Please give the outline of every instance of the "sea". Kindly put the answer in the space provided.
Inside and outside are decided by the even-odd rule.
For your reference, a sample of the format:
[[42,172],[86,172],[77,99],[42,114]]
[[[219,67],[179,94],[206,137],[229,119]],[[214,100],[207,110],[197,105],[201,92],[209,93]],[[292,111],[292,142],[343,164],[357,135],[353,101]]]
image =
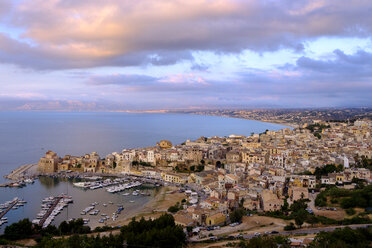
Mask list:
[[[159,141],[165,139],[170,141],[174,144],[180,144],[188,139],[194,140],[202,136],[208,137],[215,136],[244,135],[248,136],[252,133],[260,133],[266,130],[279,130],[287,126],[251,120],[223,117],[182,114],[136,113],[108,112],[0,112],[0,184],[7,181],[3,176],[22,165],[26,164],[35,163],[49,150],[56,152],[59,156],[70,155],[82,155],[96,151],[102,158],[113,152],[120,152],[124,149],[153,146]],[[35,181],[35,183],[22,188],[0,188],[0,204],[18,197],[25,199],[28,204],[15,210],[10,210],[6,215],[8,222],[0,227],[0,233],[4,231],[5,226],[25,218],[34,219],[39,211],[42,199],[49,196],[56,196],[61,193],[66,193],[73,197],[74,202],[58,216],[52,224],[57,225],[65,219],[82,217],[91,219],[89,226],[97,226],[100,216],[80,216],[80,212],[94,202],[99,202],[96,208],[109,215],[117,209],[117,205],[123,205],[125,214],[129,215],[139,209],[155,195],[157,189],[151,187],[143,189],[152,195],[124,196],[120,193],[116,194],[108,193],[104,189],[90,190],[84,190],[74,187],[72,179],[63,179],[44,177]],[[105,208],[102,203],[114,202]]]

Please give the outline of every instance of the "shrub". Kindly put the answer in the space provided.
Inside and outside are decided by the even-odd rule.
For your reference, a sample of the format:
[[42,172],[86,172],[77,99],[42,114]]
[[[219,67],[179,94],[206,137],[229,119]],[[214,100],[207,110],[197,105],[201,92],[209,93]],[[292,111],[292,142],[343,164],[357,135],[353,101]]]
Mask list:
[[294,223],[291,222],[290,224],[285,226],[284,229],[285,231],[289,231],[297,229],[296,228],[294,224]]
[[346,213],[349,215],[353,215],[357,212],[352,208],[348,208],[350,209],[346,209]]

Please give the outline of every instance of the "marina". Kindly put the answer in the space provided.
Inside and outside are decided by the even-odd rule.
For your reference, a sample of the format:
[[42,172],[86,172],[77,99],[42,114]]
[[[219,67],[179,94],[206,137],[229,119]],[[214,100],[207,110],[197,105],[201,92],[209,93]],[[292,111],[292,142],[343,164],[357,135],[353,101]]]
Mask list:
[[57,215],[60,214],[67,205],[73,202],[72,198],[73,197],[64,195],[59,195],[61,196],[53,197],[51,196],[44,199],[43,200],[41,206],[42,210],[37,214],[37,218],[32,221],[33,224],[36,224],[43,227],[44,228],[50,225]]
[[[130,175],[123,175],[119,177],[90,175],[83,174],[77,175],[67,172],[64,172],[53,175],[24,178],[20,181],[8,182],[7,185],[11,184],[19,183],[23,186],[29,185],[26,187],[7,187],[6,190],[14,193],[18,190],[33,192],[33,188],[45,187],[46,191],[42,193],[34,195],[33,193],[28,194],[22,193],[32,205],[20,211],[12,212],[9,217],[5,217],[6,212],[1,208],[0,224],[4,226],[8,225],[22,218],[29,218],[33,223],[42,227],[46,227],[52,224],[58,226],[62,221],[84,217],[84,223],[93,228],[100,225],[107,225],[136,211],[142,207],[152,194],[149,192],[164,184],[160,179]],[[19,200],[9,205],[10,202],[7,202],[8,211],[17,209],[23,207],[26,202]],[[75,202],[75,208],[68,208],[69,202],[66,201],[72,201],[71,197],[67,197],[67,195],[72,195],[72,197],[80,200]],[[84,193],[84,198],[89,195],[89,199],[95,199],[87,203],[80,195]],[[46,197],[45,192],[49,192],[48,195],[55,195]],[[99,202],[94,200],[97,200],[97,195],[100,195]],[[112,213],[112,217],[105,212]],[[38,208],[34,205],[39,202]],[[0,229],[0,233],[4,231],[4,229]],[[121,194],[115,194],[115,193],[124,192]],[[80,205],[85,202],[85,206]]]
[[[8,212],[16,207],[22,206],[27,202],[19,200],[19,198],[15,197],[12,201],[8,201],[3,204],[0,204],[0,226],[8,222],[8,218],[6,217],[4,217]],[[18,202],[20,202],[21,201],[20,205]],[[19,204],[18,206],[16,205]]]
[[[75,179],[59,178],[41,176],[35,183],[21,189],[9,188],[4,188],[11,194],[17,193],[18,198],[22,197],[28,202],[27,207],[21,210],[11,211],[7,214],[8,222],[4,223],[0,232],[4,232],[4,226],[8,225],[23,218],[29,218],[35,224],[45,227],[49,225],[53,225],[57,226],[63,221],[81,218],[85,219],[85,224],[93,228],[103,225],[112,225],[113,221],[119,220],[136,212],[144,206],[151,198],[151,194],[157,187],[152,184],[135,183],[139,180],[132,181],[132,186],[136,186],[141,190],[138,192],[147,192],[146,196],[141,194],[134,196],[132,194],[132,189],[128,189],[128,196],[116,193],[110,193],[105,189],[115,186],[119,186],[125,182],[129,183],[127,176],[124,182],[120,177],[117,181],[119,184],[112,185],[105,188],[101,188],[93,190],[88,189],[86,190],[75,186]],[[57,202],[62,195],[71,196],[75,203],[72,205],[63,206],[64,201]],[[36,188],[39,194],[34,194]],[[129,202],[135,198],[135,203]],[[114,182],[114,177],[110,179]],[[124,208],[119,210],[120,206]],[[55,211],[50,209],[54,207]],[[24,203],[18,202],[19,205]],[[16,203],[13,207],[17,207]]]

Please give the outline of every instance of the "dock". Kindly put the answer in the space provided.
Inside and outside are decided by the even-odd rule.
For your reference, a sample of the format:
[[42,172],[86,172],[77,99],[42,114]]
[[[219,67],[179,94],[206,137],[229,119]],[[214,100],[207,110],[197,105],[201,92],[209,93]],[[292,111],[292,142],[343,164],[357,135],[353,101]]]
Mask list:
[[43,226],[43,225],[46,220],[50,215],[53,211],[57,205],[63,197],[61,196],[56,196],[54,200],[51,207],[50,208],[40,221],[39,224],[39,226]]
[[0,215],[0,219],[4,217],[8,212],[10,210],[18,203],[19,199],[15,199],[8,207],[8,208],[3,211]]

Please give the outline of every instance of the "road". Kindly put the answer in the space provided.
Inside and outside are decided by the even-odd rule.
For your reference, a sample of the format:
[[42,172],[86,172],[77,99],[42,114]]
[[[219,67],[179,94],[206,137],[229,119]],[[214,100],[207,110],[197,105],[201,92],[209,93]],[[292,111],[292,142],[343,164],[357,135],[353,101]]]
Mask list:
[[[270,235],[285,235],[304,234],[315,234],[321,232],[330,232],[335,230],[339,228],[343,228],[348,227],[352,229],[363,228],[365,228],[372,225],[370,224],[356,224],[354,225],[346,225],[334,226],[315,228],[311,228],[301,229],[290,231],[284,231],[280,232],[277,234],[267,234]],[[250,234],[248,235],[243,235],[244,240],[245,239],[249,239],[255,236],[254,234]],[[264,233],[259,233],[262,234]]]
[[[353,225],[348,225],[332,226],[316,228],[309,228],[299,229],[291,231],[281,231],[277,233],[271,233],[255,232],[260,234],[259,235],[252,232],[249,234],[242,235],[242,238],[246,239],[250,239],[256,236],[263,235],[268,235],[272,236],[277,235],[289,236],[297,234],[316,234],[320,232],[330,232],[335,230],[339,228],[344,228],[348,227],[352,229],[362,228],[366,228],[370,226],[372,226],[371,224],[357,224]],[[200,239],[193,239],[193,236],[189,241],[189,242],[194,243],[202,242],[203,241],[209,240],[212,238],[211,237]]]

